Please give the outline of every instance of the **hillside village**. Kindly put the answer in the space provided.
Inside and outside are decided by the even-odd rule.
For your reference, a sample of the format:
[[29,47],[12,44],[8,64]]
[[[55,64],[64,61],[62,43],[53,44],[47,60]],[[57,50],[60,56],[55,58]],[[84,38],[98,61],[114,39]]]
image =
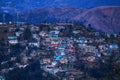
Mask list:
[[[42,71],[43,69],[42,76],[47,77],[50,75],[55,77],[55,79],[54,80],[102,80],[108,80],[112,78],[112,80],[119,80],[120,78],[120,34],[111,34],[95,30],[91,25],[85,26],[80,24],[68,23],[49,23],[45,22],[45,23],[36,24],[18,23],[16,24],[12,23],[4,24],[0,24],[0,76],[2,76],[6,78],[6,80],[9,80],[9,75],[11,75],[12,79],[15,80],[27,80],[25,79],[21,79],[25,77],[17,78],[17,76],[13,79],[15,73],[12,73],[15,69],[26,69],[33,63],[37,62],[38,64],[32,66],[38,66]],[[27,74],[29,74],[35,73],[31,71]],[[49,78],[47,79],[42,79],[45,80],[52,80]],[[32,76],[33,79],[28,79],[31,80],[35,80]],[[28,75],[23,73],[21,74]],[[36,79],[36,80],[40,80],[41,79]],[[17,71],[20,72],[19,70]]]

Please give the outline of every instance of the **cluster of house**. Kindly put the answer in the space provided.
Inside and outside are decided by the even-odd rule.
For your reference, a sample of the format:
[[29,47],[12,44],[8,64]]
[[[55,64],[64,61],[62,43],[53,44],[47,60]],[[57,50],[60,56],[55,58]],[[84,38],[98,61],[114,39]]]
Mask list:
[[[40,29],[42,28],[34,25],[29,25],[29,28],[32,34],[30,39],[26,40],[23,39],[24,32],[28,25],[23,25],[19,27],[8,27],[8,32],[11,34],[7,34],[7,41],[9,46],[13,46],[17,44],[21,44],[20,45],[25,47],[24,51],[20,54],[22,54],[21,56],[22,62],[25,64],[16,63],[17,66],[21,68],[21,67],[24,68],[28,65],[28,60],[34,59],[33,60],[37,59],[40,61],[41,67],[45,71],[55,75],[59,72],[66,72],[74,68],[74,62],[80,60],[87,62],[93,63],[99,61],[97,60],[101,59],[101,55],[107,56],[111,55],[113,51],[118,50],[119,50],[119,48],[118,44],[114,43],[103,43],[105,42],[105,38],[104,37],[100,38],[96,37],[93,38],[89,36],[88,37],[84,36],[78,36],[76,37],[74,36],[83,33],[83,31],[81,30],[73,29],[76,27],[72,24],[73,25],[69,24],[69,25],[65,24],[59,25],[57,24],[52,27],[50,27],[50,29],[49,31],[45,29]],[[67,27],[68,29],[70,25],[71,26],[72,26],[73,30],[68,32],[72,34],[69,37],[65,36],[64,35],[62,32],[64,31],[65,32]],[[94,36],[97,36],[101,34],[98,32],[93,32]],[[12,56],[11,61],[15,61],[17,57],[13,57]],[[46,25],[44,25],[41,26],[46,29]],[[29,55],[26,55],[27,51]],[[79,56],[79,59],[75,58]],[[47,25],[48,26],[52,26],[51,25]],[[98,44],[96,47],[96,43]],[[1,66],[3,63],[2,61]],[[73,77],[72,80],[74,80]],[[67,35],[67,32],[66,33]],[[107,35],[108,37],[108,34]]]

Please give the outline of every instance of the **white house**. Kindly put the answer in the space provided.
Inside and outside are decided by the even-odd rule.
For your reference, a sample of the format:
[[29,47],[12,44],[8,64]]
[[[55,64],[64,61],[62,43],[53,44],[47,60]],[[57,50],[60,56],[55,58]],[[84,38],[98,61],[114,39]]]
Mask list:
[[17,44],[18,42],[17,37],[15,36],[8,36],[8,40],[9,44]]
[[30,40],[28,44],[30,45],[28,46],[34,46],[39,47],[40,45],[39,46],[39,41],[35,40],[37,39],[34,39]]

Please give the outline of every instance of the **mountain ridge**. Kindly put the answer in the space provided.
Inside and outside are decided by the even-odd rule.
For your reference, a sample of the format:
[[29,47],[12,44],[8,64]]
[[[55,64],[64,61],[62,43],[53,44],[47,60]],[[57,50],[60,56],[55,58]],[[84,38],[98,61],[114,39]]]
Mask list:
[[[119,33],[120,31],[120,6],[102,6],[94,8],[87,9],[85,8],[80,8],[65,6],[60,6],[58,7],[50,7],[38,8],[31,10],[20,13],[19,12],[19,17],[18,21],[26,22],[31,23],[38,23],[46,21],[49,22],[72,22],[72,21],[84,24],[86,26],[88,26],[88,24],[92,24],[90,25],[98,30],[100,30],[106,32],[112,33],[116,32],[114,33]],[[14,20],[16,20],[15,18]]]

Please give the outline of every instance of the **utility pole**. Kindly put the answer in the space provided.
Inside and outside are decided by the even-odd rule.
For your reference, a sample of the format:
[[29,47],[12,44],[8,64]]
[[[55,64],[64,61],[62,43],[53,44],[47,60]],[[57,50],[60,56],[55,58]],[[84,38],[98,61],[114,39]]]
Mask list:
[[19,13],[20,12],[16,11],[16,25],[18,28],[18,23],[19,17]]
[[13,20],[15,26],[16,20],[16,15],[17,9],[16,11],[16,6],[14,6],[14,14],[15,12],[14,19]]
[[4,12],[3,14],[3,25],[5,22],[5,16],[6,16]]

